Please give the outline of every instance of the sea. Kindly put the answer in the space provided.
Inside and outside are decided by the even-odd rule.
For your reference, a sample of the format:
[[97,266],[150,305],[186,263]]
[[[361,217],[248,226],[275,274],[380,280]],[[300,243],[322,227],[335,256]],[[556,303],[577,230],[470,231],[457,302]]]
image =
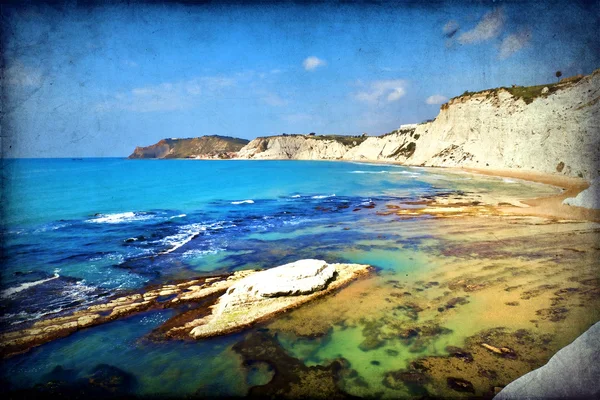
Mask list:
[[[430,217],[399,218],[379,215],[387,204],[400,204],[439,194],[466,192],[541,195],[551,192],[548,187],[515,180],[452,173],[424,168],[337,161],[170,160],[131,160],[118,158],[4,160],[2,194],[2,257],[0,303],[2,330],[21,329],[42,318],[53,317],[156,284],[247,269],[269,268],[304,258],[324,259],[328,262],[353,262],[373,265],[379,273],[406,275],[420,267],[405,253],[418,251],[419,244],[436,233],[423,230],[418,241],[403,238],[403,227],[418,228],[420,221]],[[28,389],[46,384],[58,375],[72,381],[88,377],[102,365],[124,371],[135,383],[127,390],[136,395],[157,394],[175,396],[244,396],[254,386],[268,382],[274,371],[247,366],[231,348],[249,332],[198,341],[149,341],[148,334],[172,316],[174,311],[167,309],[143,313],[82,331],[2,361],[1,378],[4,390]],[[318,354],[341,348],[335,340],[352,341],[349,336],[333,336],[311,354],[313,365],[329,361]],[[280,342],[292,355],[304,339],[287,337]],[[352,367],[360,371],[360,357]],[[377,232],[386,227],[384,237]],[[334,355],[344,357],[344,349]]]

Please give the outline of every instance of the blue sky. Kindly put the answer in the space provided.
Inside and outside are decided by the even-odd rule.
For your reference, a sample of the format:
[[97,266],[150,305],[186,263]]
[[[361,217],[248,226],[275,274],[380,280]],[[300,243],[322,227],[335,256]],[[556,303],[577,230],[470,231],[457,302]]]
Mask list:
[[214,134],[249,138],[282,133],[357,134],[381,134],[397,128],[401,124],[419,122],[436,116],[443,101],[464,92],[500,86],[540,84],[555,81],[555,70],[561,70],[564,76],[589,73],[600,66],[600,46],[598,36],[600,9],[599,2],[444,2],[403,2],[323,4],[218,4],[202,5],[122,3],[105,6],[5,6],[3,26],[4,53],[2,144],[5,157],[96,157],[129,155],[136,146],[150,145],[165,137],[191,137]]

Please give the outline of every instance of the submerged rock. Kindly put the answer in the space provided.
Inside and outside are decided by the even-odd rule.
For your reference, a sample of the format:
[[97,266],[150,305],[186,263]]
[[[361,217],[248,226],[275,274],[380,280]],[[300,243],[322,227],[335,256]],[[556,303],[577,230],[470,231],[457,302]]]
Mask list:
[[466,392],[475,393],[475,390],[473,384],[469,381],[460,378],[448,377],[447,379],[447,383],[448,387],[456,391],[461,392]]

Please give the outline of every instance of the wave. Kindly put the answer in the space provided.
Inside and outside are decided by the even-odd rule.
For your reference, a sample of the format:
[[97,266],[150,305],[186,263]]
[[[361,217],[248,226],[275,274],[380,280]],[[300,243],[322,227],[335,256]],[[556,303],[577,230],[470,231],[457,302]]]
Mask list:
[[389,171],[385,170],[375,171],[355,170],[356,171],[351,171],[348,173],[359,174],[394,174],[409,175],[413,177],[421,175],[420,173],[408,171]]
[[180,214],[178,215],[172,216],[168,219],[181,218],[188,216],[185,214]]
[[[125,257],[121,254],[115,253],[111,253],[107,254],[102,255],[89,258],[89,262],[105,261],[109,261],[115,264],[120,264],[124,262],[125,261]],[[137,237],[133,239],[137,240]]]
[[[92,295],[99,290],[97,287],[85,285],[85,279],[72,284],[68,280],[54,285],[56,290],[57,285],[61,286],[60,294],[51,296],[37,294],[32,296],[35,299],[33,304],[29,304],[24,310],[19,306],[18,312],[9,312],[0,316],[0,322],[7,322],[11,325],[15,325],[26,322],[37,320],[47,315],[56,314],[60,313],[66,310],[75,310],[90,305],[100,297]],[[56,273],[55,277],[45,280],[45,282],[58,278]],[[38,300],[43,300],[42,304],[37,303]]]
[[182,231],[176,234],[168,236],[160,240],[159,242],[167,245],[171,245],[172,247],[166,250],[160,252],[159,254],[168,254],[176,250],[189,242],[198,236],[202,232],[206,230],[206,226],[199,224],[194,224],[183,227]]
[[0,321],[4,322],[6,321],[10,321],[10,325],[15,325],[20,324],[25,322],[37,320],[47,315],[59,313],[59,312],[63,311],[63,307],[58,307],[58,308],[47,311],[31,312],[21,311],[17,313],[8,313],[0,316]]
[[234,201],[230,203],[234,205],[245,204],[254,204],[254,201],[250,199],[251,200]]
[[195,258],[207,255],[217,254],[218,253],[225,250],[224,248],[213,248],[205,250],[196,249],[185,251],[182,255],[183,258]]
[[333,194],[329,195],[320,195],[312,196],[312,199],[321,199],[333,197],[336,197],[336,194]]
[[502,178],[502,181],[505,183],[518,183],[518,182],[512,179],[506,178]]
[[43,226],[33,231],[34,234],[41,233],[49,231],[57,230],[65,227],[68,226],[68,223],[51,223]]
[[36,281],[31,282],[27,282],[11,288],[6,289],[0,292],[0,297],[5,298],[10,297],[17,293],[30,288],[52,280],[59,278],[61,276],[56,272],[52,277]]
[[290,196],[292,198],[298,198],[303,197],[299,194],[294,195]]
[[84,222],[93,223],[105,223],[114,224],[127,222],[148,220],[153,218],[154,216],[150,214],[145,213],[131,212],[122,212],[124,213],[102,214],[98,214],[97,217]]

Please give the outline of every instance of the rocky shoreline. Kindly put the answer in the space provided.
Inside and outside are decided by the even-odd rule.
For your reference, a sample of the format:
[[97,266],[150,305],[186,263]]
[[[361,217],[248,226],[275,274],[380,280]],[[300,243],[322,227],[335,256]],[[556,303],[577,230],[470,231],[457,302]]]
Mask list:
[[[192,308],[173,317],[154,332],[153,338],[197,339],[237,332],[307,302],[340,289],[354,280],[372,271],[371,266],[355,264],[328,264],[321,260],[302,260],[294,263],[263,271],[245,270],[225,275],[199,278],[179,283],[165,285],[140,292],[114,298],[107,302],[93,305],[82,310],[73,311],[61,317],[38,320],[29,327],[0,334],[0,354],[4,357],[19,354],[39,345],[67,336],[79,330],[99,325],[142,312],[167,308],[178,309],[185,305]],[[241,301],[231,302],[231,293],[237,288],[236,299],[243,288],[255,289]],[[308,284],[302,291],[283,292],[277,291],[283,286]],[[322,276],[322,270],[314,267],[327,268],[329,276]],[[263,281],[269,275],[271,279]]]

